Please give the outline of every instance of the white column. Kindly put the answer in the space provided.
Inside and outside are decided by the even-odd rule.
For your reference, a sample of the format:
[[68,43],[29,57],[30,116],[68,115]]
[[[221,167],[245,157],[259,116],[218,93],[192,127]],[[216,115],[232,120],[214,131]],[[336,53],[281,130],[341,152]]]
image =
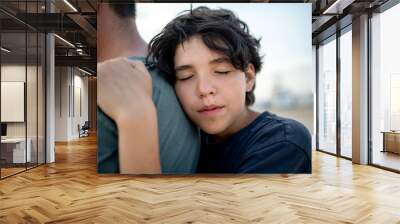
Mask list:
[[54,71],[55,65],[55,57],[54,50],[55,46],[54,41],[54,34],[47,34],[46,39],[47,50],[46,55],[47,65],[46,70],[47,68],[46,75],[47,73],[46,80],[47,89],[46,96],[47,106],[46,110],[47,114],[46,122],[47,120],[46,131],[46,141],[47,145],[46,152],[46,163],[51,163],[55,161],[54,134],[55,136],[55,69]]
[[[46,163],[50,163],[55,162],[55,147],[54,143],[55,127],[55,49],[54,34],[50,33],[46,35],[46,97],[46,156]],[[47,12],[54,12],[54,7],[50,1],[46,1]]]
[[353,96],[352,105],[352,162],[359,164],[368,164],[368,81],[368,31],[368,16],[365,14],[353,20],[352,29],[353,32],[352,37],[352,75],[353,73],[352,82],[352,92]]

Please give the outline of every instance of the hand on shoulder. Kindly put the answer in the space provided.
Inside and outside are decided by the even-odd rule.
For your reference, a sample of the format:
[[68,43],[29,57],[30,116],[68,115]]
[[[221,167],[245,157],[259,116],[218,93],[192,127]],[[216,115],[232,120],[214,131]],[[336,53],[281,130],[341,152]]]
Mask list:
[[133,61],[126,58],[115,58],[97,64],[98,77],[97,78],[98,91],[97,102],[101,109],[108,115],[116,121],[124,119],[128,116],[132,115],[132,112],[145,109],[151,102],[152,92],[152,82],[151,77],[142,61]]

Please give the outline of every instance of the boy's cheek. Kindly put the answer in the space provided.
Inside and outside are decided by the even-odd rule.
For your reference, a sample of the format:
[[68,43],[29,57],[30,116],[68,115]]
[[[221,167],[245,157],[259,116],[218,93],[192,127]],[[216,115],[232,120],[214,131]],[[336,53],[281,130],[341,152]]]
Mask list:
[[193,98],[192,94],[187,90],[184,88],[177,87],[176,89],[176,93],[179,100],[182,105],[183,106],[185,110],[187,110],[191,107],[193,107],[193,99],[190,98]]

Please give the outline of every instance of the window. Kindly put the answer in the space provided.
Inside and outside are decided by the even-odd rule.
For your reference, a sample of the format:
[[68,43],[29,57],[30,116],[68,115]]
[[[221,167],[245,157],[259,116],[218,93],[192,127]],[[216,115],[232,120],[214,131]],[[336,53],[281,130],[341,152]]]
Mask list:
[[351,25],[348,31],[343,33],[340,37],[340,123],[341,121],[340,128],[340,144],[341,142],[340,150],[340,154],[345,157],[352,158],[352,38]]
[[[4,178],[11,175],[18,173],[45,163],[45,74],[44,66],[45,62],[45,35],[31,26],[29,26],[6,13],[0,12],[0,18],[8,23],[0,22],[0,35],[1,55],[0,59],[1,103],[0,109],[2,116],[1,120],[2,128],[2,138],[0,148],[0,178]],[[24,12],[31,13],[38,13],[43,9],[39,6],[44,4],[44,1],[27,2],[17,1],[8,1],[0,4],[0,7],[4,7],[10,10],[18,8],[21,16],[28,15]],[[17,99],[13,103],[11,99]]]
[[321,150],[332,153],[336,153],[336,41],[334,36],[324,44],[320,45],[318,49],[318,109],[318,148]]
[[[371,63],[372,67],[371,78],[371,115],[372,126],[371,124],[372,150],[371,158],[373,164],[397,170],[400,170],[400,151],[388,149],[389,144],[395,143],[394,149],[398,149],[400,145],[400,112],[400,64],[398,60],[398,54],[400,51],[400,34],[398,31],[398,25],[400,22],[400,3],[379,14],[374,14],[371,20],[372,48]],[[391,140],[385,139],[385,136],[393,135]]]

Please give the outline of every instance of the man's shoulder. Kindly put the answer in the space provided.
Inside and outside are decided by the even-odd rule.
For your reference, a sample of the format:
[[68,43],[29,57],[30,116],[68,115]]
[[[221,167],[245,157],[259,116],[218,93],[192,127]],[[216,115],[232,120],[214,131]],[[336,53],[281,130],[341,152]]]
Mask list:
[[100,130],[102,134],[105,131],[113,132],[117,132],[117,129],[115,121],[110,118],[107,114],[106,115],[98,105],[97,108],[97,123],[101,128]]
[[[128,57],[128,59],[133,60],[139,61],[143,62],[145,66],[149,72],[152,77],[153,81],[160,82],[166,82],[165,75],[162,71],[158,69],[155,63],[150,60],[148,60],[147,61],[146,56],[130,56],[132,57]],[[160,78],[162,79],[159,79]]]
[[107,115],[103,112],[99,106],[97,106],[97,165],[98,173],[119,173],[118,150],[118,136],[117,126],[115,122]]

